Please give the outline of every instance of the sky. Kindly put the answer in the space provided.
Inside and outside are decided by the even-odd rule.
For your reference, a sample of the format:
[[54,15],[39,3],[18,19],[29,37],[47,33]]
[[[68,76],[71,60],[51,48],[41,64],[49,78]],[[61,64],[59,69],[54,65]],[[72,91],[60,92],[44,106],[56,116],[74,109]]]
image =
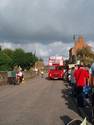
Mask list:
[[75,33],[76,37],[76,41],[78,41],[79,34],[83,36],[83,40],[84,42],[92,47],[92,51],[94,51],[94,0],[19,0],[0,0],[0,45],[2,45],[2,49],[9,48],[14,50],[16,48],[21,48],[26,52],[30,52],[35,53],[36,51],[36,56],[43,59],[46,66],[47,63],[48,65],[48,60],[49,56],[63,56],[64,60],[69,58],[69,50],[74,46],[74,42],[73,37]]

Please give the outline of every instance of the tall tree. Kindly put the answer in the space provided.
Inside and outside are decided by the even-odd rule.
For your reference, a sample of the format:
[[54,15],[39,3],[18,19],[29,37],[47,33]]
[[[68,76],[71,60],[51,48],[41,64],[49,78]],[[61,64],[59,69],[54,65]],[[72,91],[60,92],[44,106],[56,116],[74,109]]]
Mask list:
[[3,71],[10,69],[12,69],[12,59],[6,54],[1,50],[0,53],[0,70]]
[[[38,61],[38,58],[34,55],[36,54],[32,54],[32,52],[25,53],[23,49],[19,48],[18,48],[14,50],[8,49],[7,48],[2,51],[3,50],[1,50],[3,54],[1,54],[0,59],[2,59],[0,63],[0,65],[4,63],[2,63],[3,61],[3,59],[6,64],[6,66],[2,65],[2,68],[3,66],[6,67],[5,69],[4,67],[4,71],[6,69],[6,71],[9,67],[12,68],[14,66],[21,66],[23,70],[24,69],[28,69],[26,70],[30,69],[31,66],[34,66],[36,61]],[[10,59],[10,63],[8,63],[9,61]],[[4,57],[3,55],[4,53]],[[1,69],[3,70],[3,68]]]
[[21,54],[20,60],[20,64],[23,70],[24,69],[28,69],[26,70],[30,69],[30,68],[32,61],[32,53],[26,53],[22,55]]
[[16,48],[18,49],[15,49],[12,57],[13,61],[13,64],[18,66],[21,65],[20,62],[20,57],[25,54],[24,50],[20,48]]
[[5,53],[11,58],[12,58],[13,54],[13,50],[9,48],[6,48],[2,51]]

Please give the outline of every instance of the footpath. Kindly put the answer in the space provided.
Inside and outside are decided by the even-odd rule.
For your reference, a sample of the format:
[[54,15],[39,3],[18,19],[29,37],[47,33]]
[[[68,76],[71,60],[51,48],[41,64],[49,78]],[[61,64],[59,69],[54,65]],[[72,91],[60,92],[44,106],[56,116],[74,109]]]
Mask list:
[[92,122],[92,115],[91,110],[92,112],[92,107],[91,103],[89,103],[87,102],[85,107],[82,107],[82,108],[77,105],[77,100],[77,99],[72,96],[71,86],[69,86],[69,83],[65,83],[65,84],[68,89],[69,94],[70,94],[73,99],[75,103],[78,107],[78,108],[83,119],[86,117],[87,123],[87,125],[93,125]]

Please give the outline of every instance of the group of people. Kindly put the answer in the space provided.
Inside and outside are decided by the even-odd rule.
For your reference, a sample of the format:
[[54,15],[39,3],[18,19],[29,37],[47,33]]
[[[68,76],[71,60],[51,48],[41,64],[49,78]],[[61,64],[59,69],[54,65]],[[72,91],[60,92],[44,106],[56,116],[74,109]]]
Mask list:
[[77,98],[77,102],[80,107],[81,105],[81,107],[85,105],[86,101],[85,100],[86,96],[89,96],[92,92],[93,89],[94,91],[94,62],[91,66],[89,65],[88,64],[88,68],[87,70],[83,63],[80,63],[80,65],[75,65],[75,67],[73,67],[72,66],[71,71],[68,77],[69,81],[69,85],[72,86],[72,95]]
[[7,73],[8,78],[8,82],[10,85],[14,84],[12,85],[19,84],[22,82],[22,77],[23,79],[24,75],[22,71],[23,70],[16,71],[15,67],[14,66],[12,72],[10,69]]

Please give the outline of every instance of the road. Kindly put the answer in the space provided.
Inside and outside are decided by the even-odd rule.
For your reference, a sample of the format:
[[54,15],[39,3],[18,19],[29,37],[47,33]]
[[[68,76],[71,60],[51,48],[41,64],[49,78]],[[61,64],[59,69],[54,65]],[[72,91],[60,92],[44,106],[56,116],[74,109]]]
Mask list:
[[80,117],[78,109],[76,106],[70,95],[69,93],[68,95],[68,91],[63,80],[48,80],[47,76],[45,74],[44,78],[42,78],[39,76],[36,77],[32,79],[26,80],[24,84],[21,83],[20,85],[10,85],[0,86],[0,125],[67,125],[67,123],[73,119],[81,119],[82,121],[81,115]]

